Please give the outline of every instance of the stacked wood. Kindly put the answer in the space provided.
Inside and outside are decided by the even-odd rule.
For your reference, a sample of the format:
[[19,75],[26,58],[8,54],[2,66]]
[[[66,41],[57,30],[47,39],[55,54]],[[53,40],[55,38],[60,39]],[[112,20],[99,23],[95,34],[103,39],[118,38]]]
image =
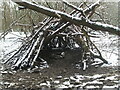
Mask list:
[[108,63],[102,56],[100,51],[99,50],[91,40],[91,39],[89,38],[93,36],[89,33],[88,27],[92,29],[92,30],[96,30],[107,31],[113,34],[115,34],[120,35],[120,29],[117,27],[111,25],[103,24],[95,22],[90,21],[89,19],[94,13],[96,8],[100,6],[99,2],[97,2],[93,4],[88,8],[84,10],[80,7],[84,4],[83,3],[78,7],[75,6],[65,1],[63,1],[65,4],[74,9],[70,14],[65,13],[55,10],[51,9],[38,5],[31,3],[26,1],[20,0],[18,2],[15,0],[11,0],[13,1],[21,6],[47,15],[50,16],[41,22],[39,22],[43,24],[37,25],[33,27],[35,32],[29,36],[29,39],[25,42],[22,45],[19,49],[4,62],[12,65],[14,69],[16,69],[28,67],[33,68],[36,62],[37,61],[41,62],[44,60],[39,56],[41,56],[41,52],[44,50],[51,50],[60,49],[58,50],[65,49],[73,49],[77,48],[81,50],[81,63],[83,63],[82,69],[83,68],[84,70],[86,65],[89,66],[95,62],[93,61],[97,58],[98,58],[103,61],[103,63]]

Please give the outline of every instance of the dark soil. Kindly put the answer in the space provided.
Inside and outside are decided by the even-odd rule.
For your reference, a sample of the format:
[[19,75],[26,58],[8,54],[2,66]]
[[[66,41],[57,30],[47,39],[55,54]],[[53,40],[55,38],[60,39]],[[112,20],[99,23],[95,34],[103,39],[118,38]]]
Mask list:
[[[68,53],[65,53],[67,57],[62,56],[62,57],[59,56],[60,54],[57,55],[60,57],[58,57],[53,55],[53,57],[49,57],[49,59],[48,63],[49,67],[43,68],[35,68],[32,70],[27,70],[9,71],[1,71],[2,75],[1,89],[4,90],[49,90],[47,89],[43,89],[43,87],[48,88],[55,88],[55,86],[61,84],[66,81],[69,80],[71,82],[73,81],[69,78],[72,76],[74,77],[77,73],[77,75],[81,75],[87,77],[85,76],[90,76],[97,75],[97,74],[102,76],[103,74],[104,78],[104,79],[109,76],[115,76],[118,78],[120,77],[115,75],[119,75],[118,67],[117,66],[115,67],[110,66],[108,67],[96,67],[98,68],[92,67],[92,66],[86,69],[85,71],[79,68],[76,68],[76,64],[78,63],[80,59],[78,58],[80,54],[81,53],[73,54],[76,52],[72,52],[72,51]],[[112,82],[113,83],[107,81],[105,84],[106,80],[103,80],[105,86],[106,85],[109,83],[111,84],[109,85],[113,85],[116,83]],[[85,79],[81,81],[81,83],[88,82],[92,80],[90,79]],[[46,85],[41,85],[41,83],[48,83],[48,81],[50,82],[50,86]],[[61,82],[59,84],[54,83],[56,80]],[[79,84],[78,81],[77,83],[73,83],[75,84]],[[69,90],[71,90],[69,86],[68,89]],[[92,90],[94,90],[93,88]]]

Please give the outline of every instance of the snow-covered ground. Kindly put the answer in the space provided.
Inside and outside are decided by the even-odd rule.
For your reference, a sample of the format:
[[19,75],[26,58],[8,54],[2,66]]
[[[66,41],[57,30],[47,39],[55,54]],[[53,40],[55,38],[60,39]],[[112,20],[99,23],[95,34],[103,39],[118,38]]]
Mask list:
[[[16,32],[12,32],[8,33],[5,37],[6,38],[1,39],[0,42],[0,58],[3,58],[4,55],[18,48],[21,44],[21,38],[22,40],[25,36],[24,33]],[[1,33],[0,32],[0,34],[1,34]]]
[[[3,83],[1,84],[5,87],[3,88],[14,88],[18,89],[23,88],[36,88],[34,89],[42,88],[38,90],[53,90],[53,89],[49,89],[50,88],[54,88],[54,89],[55,90],[120,90],[118,89],[119,87],[119,83],[118,79],[120,76],[117,74],[103,74],[87,75],[82,75],[76,74],[73,76],[67,77],[61,76],[51,77],[46,80],[40,81],[42,80],[38,80],[42,78],[39,78],[43,76],[39,75],[38,77],[31,76],[27,74],[24,75],[26,76],[22,76],[23,74],[19,77],[16,78],[13,73],[10,72],[8,73],[1,72],[4,74],[8,74],[9,76],[9,73],[13,75],[10,75],[15,78],[11,83],[10,81],[12,78],[10,80],[6,81]],[[32,78],[32,84],[31,82],[28,86],[29,81],[30,83]],[[35,74],[34,72],[33,74]]]
[[[10,33],[6,35],[6,37],[0,40],[0,88],[1,90],[2,78],[3,78],[1,74],[2,70],[4,70],[4,66],[2,64],[2,59],[4,56],[6,54],[12,51],[17,49],[21,44],[21,42],[20,38],[23,39],[21,38],[25,37],[24,33],[14,32],[10,32]],[[0,34],[1,36],[1,32]]]
[[[76,74],[73,76],[67,77],[59,76],[55,78],[57,79],[52,78],[52,77],[46,81],[45,82],[39,83],[39,81],[39,78],[42,77],[40,73],[38,77],[34,77],[33,76],[27,72],[27,74],[18,74],[22,76],[19,76],[21,77],[15,76],[14,72],[8,71],[3,71],[1,70],[2,68],[0,63],[0,69],[1,73],[0,78],[0,90],[2,85],[3,86],[7,88],[12,87],[16,87],[20,85],[21,88],[21,83],[22,85],[24,81],[26,85],[27,85],[26,83],[31,81],[28,82],[28,77],[30,77],[30,80],[31,80],[32,77],[34,78],[33,79],[32,83],[36,83],[34,80],[38,80],[38,81],[36,81],[40,84],[38,84],[32,85],[39,88],[40,87],[45,86],[49,88],[50,86],[54,85],[55,88],[58,88],[62,90],[62,88],[75,88],[80,87],[78,88],[83,88],[83,87],[87,89],[100,88],[100,87],[105,88],[101,90],[117,90],[119,81],[118,80],[119,75],[115,73],[111,74],[96,74],[91,76]],[[101,36],[98,38],[91,38],[98,47],[102,53],[103,57],[110,63],[109,66],[114,66],[118,65],[118,52],[117,37],[109,35],[105,35],[107,36]],[[5,37],[5,39],[0,40],[0,58],[1,58],[7,53],[15,49],[20,46],[21,42],[20,37],[25,37],[24,33],[14,32],[10,33]],[[9,80],[7,81],[1,81],[3,80],[3,76],[1,75],[6,75],[6,74],[10,75],[12,81],[9,82]],[[12,76],[16,78],[13,80]],[[16,77],[18,77],[18,81],[17,79]],[[13,81],[16,80],[16,82]],[[105,84],[107,85],[104,85]],[[43,88],[44,90],[44,87]]]
[[[118,38],[117,36],[113,36],[108,34],[104,35],[102,35],[100,36],[99,34],[99,38],[91,38],[97,46],[101,52],[103,56],[109,63],[109,65],[104,65],[107,66],[117,66],[118,64],[118,53],[119,55],[118,50]],[[19,38],[21,38],[25,37],[25,34],[24,33],[16,32],[12,32],[8,34],[5,38],[5,39],[0,40],[0,58],[1,58],[7,53],[11,51],[16,49],[16,48],[20,46],[21,43]]]
[[100,35],[98,32],[98,37],[100,38],[91,38],[91,39],[95,44],[101,52],[101,53],[103,57],[104,58],[108,61],[109,65],[103,65],[106,66],[118,66],[118,60],[119,62],[118,58],[119,54],[118,49],[118,37],[113,35],[109,35],[107,32],[105,35]]

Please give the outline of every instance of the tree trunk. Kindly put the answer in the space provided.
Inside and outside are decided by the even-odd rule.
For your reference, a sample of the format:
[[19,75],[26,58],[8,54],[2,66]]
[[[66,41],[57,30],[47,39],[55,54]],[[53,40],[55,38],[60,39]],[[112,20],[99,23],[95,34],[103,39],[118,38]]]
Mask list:
[[[36,11],[49,16],[59,18],[63,20],[74,24],[78,26],[79,26],[81,25],[86,26],[94,30],[97,30],[106,31],[112,34],[115,34],[120,36],[120,28],[116,27],[112,25],[99,23],[100,22],[93,22],[89,20],[86,18],[82,18],[74,17],[70,15],[56,10],[50,9],[46,7],[39,5],[34,4],[24,0],[15,1],[17,0],[11,0],[14,2],[20,5],[20,6],[24,6],[26,8]],[[97,3],[95,4],[93,4],[92,7],[97,6],[95,5],[100,5]]]

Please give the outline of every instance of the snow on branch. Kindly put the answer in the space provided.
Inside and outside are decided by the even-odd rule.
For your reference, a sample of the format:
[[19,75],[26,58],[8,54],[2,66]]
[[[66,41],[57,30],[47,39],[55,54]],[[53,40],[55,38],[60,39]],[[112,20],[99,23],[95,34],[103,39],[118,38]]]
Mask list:
[[[25,0],[19,0],[19,2],[16,2],[16,0],[11,0],[14,2],[20,5],[21,6],[23,6],[27,8],[38,12],[49,16],[52,17],[60,18],[61,19],[65,21],[69,22],[78,26],[82,25],[85,26],[86,26],[95,30],[107,31],[108,32],[112,34],[115,34],[120,36],[120,28],[116,27],[112,25],[99,23],[100,22],[93,22],[85,18],[82,18],[74,17],[66,13],[58,11],[58,10],[49,9],[49,8],[39,5],[37,5],[33,3],[29,2]],[[91,5],[89,9],[85,9],[87,10],[83,12],[87,13],[93,9],[97,8],[95,7],[99,5],[99,2],[94,3],[93,5]]]

